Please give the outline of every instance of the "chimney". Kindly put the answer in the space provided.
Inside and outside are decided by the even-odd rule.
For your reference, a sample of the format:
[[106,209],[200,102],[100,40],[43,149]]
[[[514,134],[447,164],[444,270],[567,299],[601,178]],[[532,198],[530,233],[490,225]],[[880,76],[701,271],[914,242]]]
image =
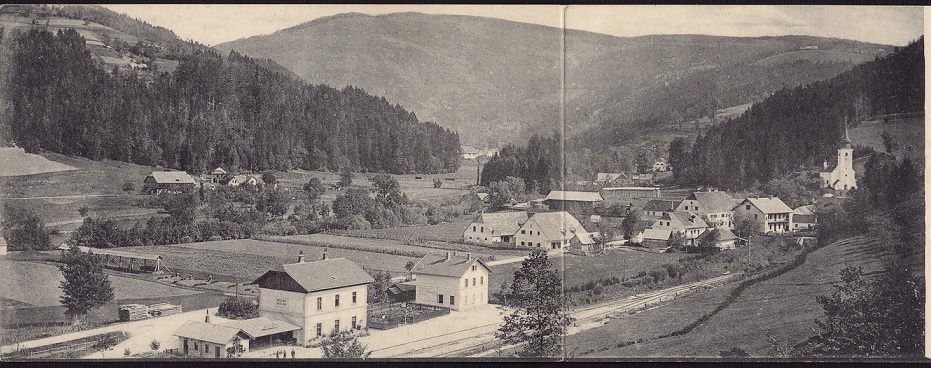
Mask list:
[[303,251],[300,251],[298,257],[298,263],[304,263],[305,259],[305,257]]
[[823,163],[823,168],[826,169],[827,169],[828,166],[826,158]]
[[327,252],[326,250],[322,253],[321,260],[327,260]]
[[209,309],[205,310],[207,311],[205,319],[205,323],[210,323],[210,318]]
[[446,256],[445,261],[447,262],[451,260],[451,252],[447,251],[446,254]]
[[471,253],[467,253],[467,262],[471,262],[472,260]]

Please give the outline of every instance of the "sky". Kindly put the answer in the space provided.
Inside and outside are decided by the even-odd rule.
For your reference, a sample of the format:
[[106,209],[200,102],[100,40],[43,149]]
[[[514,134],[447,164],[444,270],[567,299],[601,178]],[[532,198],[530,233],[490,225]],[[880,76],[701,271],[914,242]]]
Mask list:
[[[625,37],[658,34],[697,34],[752,37],[761,36],[804,35],[842,38],[875,43],[903,46],[916,39],[924,32],[923,9],[919,7],[889,6],[796,6],[760,5],[720,6],[661,5],[583,6],[572,5],[565,9],[565,27]],[[113,10],[171,30],[184,39],[191,39],[208,46],[241,38],[271,33],[321,17],[350,12],[366,13],[372,15],[411,11],[432,14],[456,14],[480,16],[558,27],[564,22],[562,6],[548,5],[259,5],[161,5],[124,4],[104,6]]]

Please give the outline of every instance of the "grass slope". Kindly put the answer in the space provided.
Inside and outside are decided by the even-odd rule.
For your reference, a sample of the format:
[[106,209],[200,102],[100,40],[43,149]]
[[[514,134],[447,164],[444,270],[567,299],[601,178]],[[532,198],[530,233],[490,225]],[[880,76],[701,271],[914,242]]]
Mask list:
[[[829,295],[833,289],[831,285],[840,281],[839,271],[848,266],[862,266],[867,273],[880,271],[882,258],[889,253],[882,250],[881,245],[866,237],[857,237],[836,242],[809,254],[806,263],[783,275],[751,286],[731,305],[688,334],[622,347],[616,347],[591,355],[599,357],[719,357],[720,351],[736,347],[744,349],[754,356],[767,356],[770,348],[769,336],[784,341],[790,346],[803,341],[813,334],[814,320],[823,317],[823,311],[815,299],[816,295]],[[678,318],[674,310],[661,310],[666,318]],[[693,320],[703,313],[697,310],[690,316]],[[704,301],[696,301],[697,307],[706,306]],[[682,300],[688,303],[689,297]],[[661,315],[656,322],[663,320]]]

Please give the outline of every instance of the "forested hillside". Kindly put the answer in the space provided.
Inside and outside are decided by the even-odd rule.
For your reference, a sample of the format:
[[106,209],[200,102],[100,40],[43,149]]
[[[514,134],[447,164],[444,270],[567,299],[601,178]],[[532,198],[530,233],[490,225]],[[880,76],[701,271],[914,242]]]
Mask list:
[[173,74],[161,73],[146,83],[134,72],[109,73],[94,63],[81,35],[70,28],[53,34],[39,27],[4,34],[14,38],[9,97],[12,101],[11,140],[33,153],[40,149],[97,159],[108,158],[141,164],[167,166],[196,172],[219,166],[251,170],[330,169],[349,167],[357,170],[399,173],[456,171],[459,160],[459,139],[457,134],[432,123],[421,123],[413,113],[351,86],[339,90],[323,85],[310,85],[266,67],[267,63],[232,53],[226,59],[210,49],[195,47],[179,51],[181,58]]
[[670,150],[670,161],[676,169],[676,179],[681,183],[710,185],[731,189],[745,188],[757,182],[762,183],[802,167],[820,165],[823,159],[833,156],[843,134],[845,118],[853,126],[866,117],[887,114],[924,111],[924,60],[922,38],[888,56],[858,66],[829,80],[798,87],[782,89],[763,101],[754,105],[744,114],[710,129],[690,146],[680,139]]
[[552,190],[560,190],[563,177],[562,155],[558,136],[547,137],[534,134],[529,140],[526,147],[512,144],[507,145],[500,150],[498,155],[492,158],[483,166],[480,179],[481,185],[486,186],[493,182],[506,180],[508,176],[519,178],[524,180],[527,191],[544,194]]

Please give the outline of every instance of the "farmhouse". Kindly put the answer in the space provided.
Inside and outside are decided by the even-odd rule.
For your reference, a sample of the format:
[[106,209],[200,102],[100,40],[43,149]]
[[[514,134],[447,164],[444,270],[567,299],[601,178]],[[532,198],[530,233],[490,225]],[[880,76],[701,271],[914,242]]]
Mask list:
[[610,201],[628,201],[643,198],[658,198],[661,196],[659,187],[610,187],[601,189],[601,194],[604,199]]
[[514,234],[516,234],[521,224],[527,220],[527,213],[523,211],[516,212],[483,213],[476,217],[463,233],[463,241],[469,243],[487,244],[498,243],[514,243]]
[[816,217],[814,211],[814,205],[807,205],[805,206],[801,206],[793,210],[792,218],[793,226],[793,231],[813,229],[816,224]]
[[718,248],[722,250],[733,249],[736,247],[736,242],[737,238],[735,234],[730,230],[725,228],[720,228],[716,229],[709,229],[705,231],[696,239],[696,243],[700,243],[707,237],[711,236],[713,230],[717,230],[719,235],[718,239],[714,245]]
[[633,185],[633,182],[630,178],[626,173],[597,173],[595,182],[602,185],[618,185],[622,186],[629,185]]
[[590,214],[594,213],[594,204],[604,200],[600,194],[596,192],[560,191],[551,191],[543,201],[551,209],[557,211],[566,211],[579,214]]
[[838,191],[845,191],[857,187],[854,168],[853,170],[853,150],[845,122],[845,131],[841,146],[837,151],[837,158],[831,163],[825,160],[820,174],[821,184],[822,188],[829,188]]
[[676,211],[681,212],[688,212],[698,215],[710,225],[714,227],[733,228],[733,209],[740,201],[733,198],[725,192],[714,190],[694,192],[687,197],[677,206]]
[[299,344],[305,344],[309,341],[335,330],[361,329],[365,327],[367,307],[367,285],[375,280],[353,262],[343,258],[326,259],[326,252],[321,260],[306,263],[302,252],[297,263],[282,265],[276,269],[267,272],[253,282],[259,286],[259,309],[262,316],[291,323],[301,327],[293,336]]
[[656,172],[665,172],[671,170],[671,166],[667,164],[666,160],[663,158],[661,158],[655,162],[652,167],[652,170]]
[[[681,232],[685,237],[685,244],[690,245],[694,245],[694,241],[702,232],[710,226],[698,216],[687,212],[668,212],[663,215],[652,225],[650,229],[657,230],[669,230],[670,233],[677,232]],[[644,242],[657,240],[653,236],[659,232],[653,232],[647,233],[645,230],[644,237]]]
[[761,226],[759,230],[764,233],[777,233],[788,232],[793,228],[792,223],[792,212],[794,211],[777,197],[752,197],[744,200],[738,206],[734,208],[734,212],[749,216],[759,221]]
[[645,203],[643,207],[643,214],[645,218],[656,220],[660,218],[664,213],[675,211],[679,204],[679,201],[658,199],[652,199]]
[[667,242],[673,232],[672,230],[668,229],[656,229],[648,228],[643,231],[642,236],[641,244],[646,247],[653,248],[662,248],[666,247]]
[[552,249],[559,249],[570,245],[570,241],[577,237],[577,234],[585,234],[579,236],[578,240],[579,244],[590,242],[590,237],[579,221],[568,212],[560,211],[562,212],[546,212],[536,213],[523,223],[515,236],[515,243],[522,246],[545,247]]
[[415,303],[442,307],[457,311],[487,304],[490,268],[478,258],[473,258],[471,254],[461,255],[455,255],[448,252],[444,254],[428,254],[418,261],[411,270],[416,288]]
[[172,193],[179,193],[188,190],[194,190],[196,182],[190,175],[183,171],[155,171],[146,177],[143,183],[143,192],[150,194],[159,194],[167,192]]

